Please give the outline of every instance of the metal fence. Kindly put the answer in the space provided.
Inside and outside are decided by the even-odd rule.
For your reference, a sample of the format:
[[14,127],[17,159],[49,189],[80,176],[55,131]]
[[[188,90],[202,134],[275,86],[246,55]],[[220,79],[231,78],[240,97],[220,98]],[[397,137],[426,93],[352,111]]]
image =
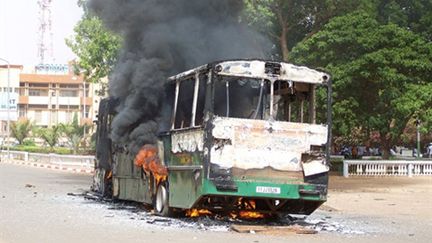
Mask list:
[[18,151],[11,151],[1,150],[0,155],[2,160],[6,159],[17,160],[21,161],[38,163],[66,168],[88,169],[92,169],[94,166],[94,156],[67,155],[61,155],[50,153],[51,154],[33,153]]
[[362,160],[343,160],[343,177],[356,176],[406,176],[410,177],[415,176],[432,176],[432,161],[428,160]]

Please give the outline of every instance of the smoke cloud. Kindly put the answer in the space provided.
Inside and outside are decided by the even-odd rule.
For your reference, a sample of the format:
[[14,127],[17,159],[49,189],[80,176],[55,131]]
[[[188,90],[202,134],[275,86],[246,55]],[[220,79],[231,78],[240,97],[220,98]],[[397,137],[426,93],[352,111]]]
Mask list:
[[209,62],[226,59],[251,58],[262,58],[267,48],[267,42],[256,33],[239,23],[239,17],[243,8],[243,2],[238,0],[102,0],[89,0],[88,5],[89,9],[99,16],[108,28],[122,36],[124,41],[118,61],[111,76],[109,85],[110,95],[120,99],[120,105],[117,116],[113,119],[111,138],[116,143],[128,145],[132,153],[136,153],[142,145],[155,142],[162,109],[162,103],[168,98],[164,92],[164,83],[169,76]]

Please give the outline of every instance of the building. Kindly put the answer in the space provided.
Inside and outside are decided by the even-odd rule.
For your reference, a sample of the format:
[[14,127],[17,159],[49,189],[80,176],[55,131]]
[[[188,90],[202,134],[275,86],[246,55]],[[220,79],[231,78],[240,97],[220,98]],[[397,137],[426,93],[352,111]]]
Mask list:
[[[28,119],[38,126],[47,127],[61,123],[70,123],[76,113],[81,124],[91,124],[96,119],[99,98],[96,94],[98,84],[85,83],[83,78],[74,74],[70,65],[41,65],[29,68],[17,65],[12,65],[10,70],[10,106],[9,115],[11,120]],[[7,66],[3,65],[0,68],[0,82],[1,88],[0,97],[7,97]],[[2,104],[0,112],[2,123],[2,134],[6,131],[7,111],[7,106]],[[3,98],[4,104],[8,98]]]
[[[17,105],[19,88],[19,78],[21,73],[23,69],[23,65],[11,65],[8,73],[8,65],[0,65],[0,133],[3,138],[6,134],[7,128],[7,120],[16,121],[18,117]],[[9,97],[9,110],[8,107],[8,95]],[[10,91],[8,93],[8,86]],[[9,72],[9,78],[7,77]]]

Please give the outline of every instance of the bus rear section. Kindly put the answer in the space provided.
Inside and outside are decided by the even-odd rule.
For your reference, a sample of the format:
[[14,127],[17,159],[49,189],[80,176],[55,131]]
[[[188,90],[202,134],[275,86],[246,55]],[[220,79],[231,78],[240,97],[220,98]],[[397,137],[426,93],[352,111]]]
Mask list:
[[[230,203],[221,202],[220,197],[228,196],[228,201],[239,201],[232,205],[234,210],[243,210],[252,209],[260,212],[281,213],[310,214],[326,200],[328,179],[328,167],[325,162],[325,157],[321,146],[327,142],[327,127],[322,125],[270,121],[215,117],[212,122],[214,126],[211,132],[212,139],[209,157],[208,179],[204,183],[203,192],[206,196],[205,202],[211,201],[207,206],[220,204],[221,208],[228,208]],[[249,209],[249,204],[255,205]]]

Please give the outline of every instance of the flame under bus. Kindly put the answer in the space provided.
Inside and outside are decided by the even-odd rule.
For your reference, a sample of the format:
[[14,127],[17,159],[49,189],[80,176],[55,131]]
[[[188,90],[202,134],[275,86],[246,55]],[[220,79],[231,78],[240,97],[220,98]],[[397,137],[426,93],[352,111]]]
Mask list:
[[[310,214],[326,200],[328,180],[328,166],[331,114],[330,110],[320,111],[315,104],[316,95],[323,99],[331,97],[331,86],[329,74],[307,68],[279,62],[269,62],[258,60],[237,60],[207,64],[169,78],[166,88],[167,96],[171,98],[163,110],[170,111],[165,121],[160,124],[161,130],[157,144],[145,145],[137,155],[132,155],[120,150],[113,150],[110,168],[97,165],[99,181],[112,181],[112,195],[120,199],[140,201],[153,205],[159,214],[168,215],[174,209],[198,209],[208,211],[243,212]],[[105,176],[112,170],[112,179]],[[329,100],[326,107],[332,107]]]

